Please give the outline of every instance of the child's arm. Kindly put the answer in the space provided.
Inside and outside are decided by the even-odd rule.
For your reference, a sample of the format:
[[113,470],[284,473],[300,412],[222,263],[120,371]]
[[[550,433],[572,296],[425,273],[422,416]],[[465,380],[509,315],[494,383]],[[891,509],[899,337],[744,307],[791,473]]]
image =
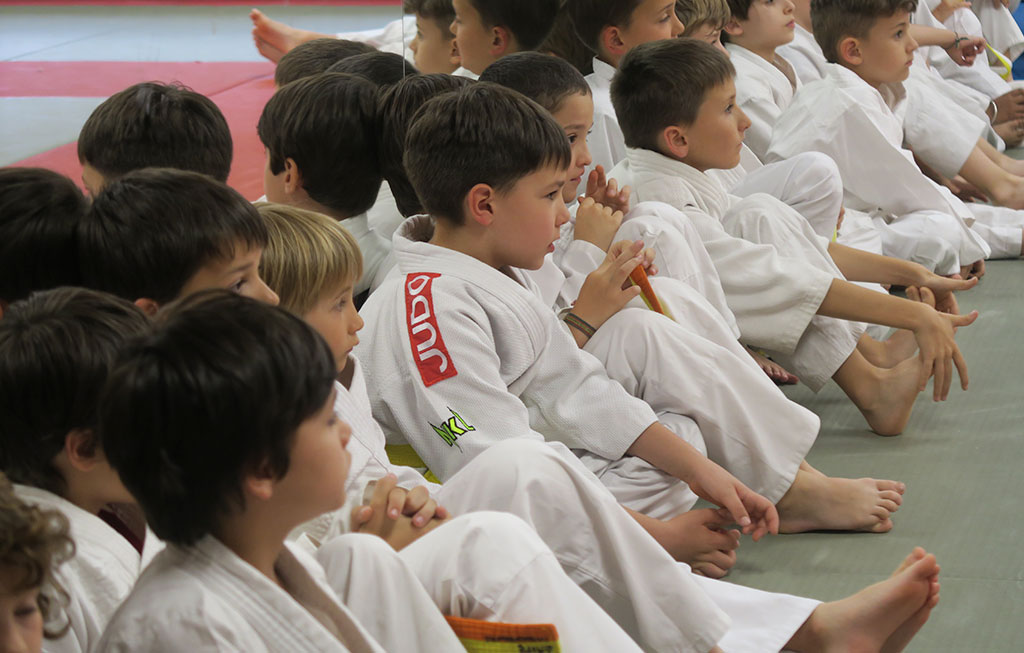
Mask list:
[[833,242],[828,245],[828,253],[848,280],[905,286],[926,287],[935,293],[937,310],[945,313],[958,314],[958,308],[954,292],[970,289],[977,285],[978,279],[963,280],[944,277],[934,274],[919,264],[891,257],[874,254]]
[[[634,297],[640,294],[640,288],[626,283],[631,271],[639,265],[644,263],[646,251],[642,251],[643,243],[623,241],[612,245],[602,265],[596,270],[588,275],[572,308],[571,312],[595,329],[599,329],[605,321],[620,310]],[[577,327],[570,330],[577,344],[582,348],[590,338]]]
[[951,30],[932,27],[912,23],[909,27],[910,34],[920,46],[938,46],[945,50],[952,60],[960,65],[967,66],[971,65],[975,59],[985,49],[985,39],[978,36],[962,35]]
[[692,491],[700,497],[727,510],[745,534],[751,534],[756,541],[767,533],[778,534],[779,518],[775,506],[767,499],[752,491],[728,472],[707,458],[660,423],[655,423],[646,429],[626,452],[644,460],[661,470],[687,483]]
[[946,400],[952,379],[952,367],[955,363],[960,376],[962,389],[967,390],[968,381],[966,364],[954,339],[954,329],[974,322],[978,315],[976,311],[966,316],[951,315],[939,312],[924,303],[915,302],[866,289],[841,279],[835,279],[818,310],[818,314],[843,319],[873,323],[913,331],[918,344],[923,365],[919,386],[923,391],[929,377],[934,375],[934,400]]

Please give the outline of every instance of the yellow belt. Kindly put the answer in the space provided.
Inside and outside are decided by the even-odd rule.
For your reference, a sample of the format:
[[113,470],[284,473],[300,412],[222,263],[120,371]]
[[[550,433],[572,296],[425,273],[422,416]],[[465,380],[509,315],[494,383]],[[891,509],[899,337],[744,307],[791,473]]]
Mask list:
[[411,445],[386,445],[385,449],[388,457],[391,463],[396,465],[424,469],[423,475],[428,481],[440,484],[441,482],[427,467],[425,463]]

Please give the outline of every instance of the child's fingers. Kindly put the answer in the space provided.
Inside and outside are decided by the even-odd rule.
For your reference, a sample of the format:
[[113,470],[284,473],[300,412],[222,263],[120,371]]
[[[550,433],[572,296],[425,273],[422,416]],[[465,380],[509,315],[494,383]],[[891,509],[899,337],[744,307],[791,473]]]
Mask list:
[[412,516],[412,522],[415,527],[421,527],[433,518],[438,507],[436,503],[433,499],[428,499],[420,509]]
[[965,392],[968,388],[969,382],[967,366],[966,362],[958,347],[953,354],[953,360],[960,378],[961,380],[961,387]]
[[417,486],[407,493],[402,511],[404,515],[411,515],[421,510],[430,500],[429,492],[425,486]]
[[351,526],[352,530],[357,530],[362,526],[369,522],[373,515],[373,509],[369,506],[356,506],[351,513]]
[[618,192],[618,187],[616,179],[609,179],[606,185],[605,194],[607,198],[613,198],[617,196]]

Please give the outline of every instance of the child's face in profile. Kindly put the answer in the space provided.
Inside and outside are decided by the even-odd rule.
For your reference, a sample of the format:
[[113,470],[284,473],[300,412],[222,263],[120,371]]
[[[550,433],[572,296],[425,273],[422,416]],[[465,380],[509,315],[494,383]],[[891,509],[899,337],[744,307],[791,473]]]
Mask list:
[[352,295],[354,281],[349,281],[323,296],[303,318],[311,326],[323,336],[331,349],[340,373],[346,366],[348,357],[352,350],[359,342],[357,334],[364,324],[355,306]]
[[703,171],[711,169],[730,169],[738,165],[745,131],[751,124],[749,119],[735,103],[736,94],[734,81],[730,79],[709,90],[698,112],[696,120],[686,131],[686,137],[688,149],[684,161],[693,167]]
[[492,202],[494,217],[491,231],[492,252],[488,263],[495,267],[509,266],[534,270],[541,267],[547,254],[554,251],[554,243],[560,236],[560,229],[569,219],[569,214],[562,196],[562,189],[565,184],[567,170],[562,166],[550,165],[519,179],[510,190],[495,195]]
[[644,43],[678,37],[683,31],[684,27],[675,14],[675,2],[667,0],[643,0],[632,13],[628,26],[618,28],[620,38],[627,50]]
[[455,13],[455,18],[450,27],[451,32],[455,35],[455,42],[462,67],[480,75],[486,67],[496,59],[491,53],[493,42],[492,31],[485,26],[479,13],[468,0],[453,0],[453,6]]
[[44,623],[38,600],[40,587],[17,590],[10,593],[9,588],[16,587],[23,579],[24,571],[0,564],[0,649],[6,653],[39,653],[42,649]]
[[203,290],[220,288],[230,290],[244,296],[277,306],[279,297],[267,286],[259,275],[258,268],[263,248],[251,248],[240,242],[233,249],[232,258],[210,260],[197,271],[186,283],[179,294],[179,297],[185,297]]
[[290,454],[290,459],[287,473],[276,482],[274,493],[282,505],[282,513],[287,514],[297,525],[326,512],[335,510],[343,504],[345,497],[345,486],[351,461],[347,448],[351,433],[351,427],[333,412],[337,389],[333,389],[320,410],[302,422],[296,432]]
[[419,71],[424,74],[438,73],[449,74],[457,68],[457,60],[454,56],[454,38],[447,28],[442,28],[435,20],[416,14],[416,34],[409,46],[414,55],[414,64]]
[[749,7],[747,20],[736,20],[743,33],[736,37],[738,42],[742,42],[743,46],[755,52],[770,51],[793,40],[795,24],[794,5],[791,0],[754,0]]
[[[909,14],[905,11],[897,11],[894,15],[887,17],[880,17],[870,29],[866,38],[857,41],[861,60],[860,65],[851,63],[851,67],[866,81],[876,87],[881,84],[902,82],[907,79],[913,59],[913,54],[918,45],[909,33]],[[839,55],[843,56],[842,46]]]
[[706,23],[699,26],[690,34],[689,38],[700,40],[710,44],[728,56],[728,52],[721,41],[721,27],[710,23]]
[[572,149],[572,158],[568,173],[568,180],[562,189],[563,202],[570,203],[575,200],[586,167],[592,162],[587,143],[587,138],[593,126],[594,104],[590,94],[575,94],[566,97],[552,114],[555,119],[566,132]]

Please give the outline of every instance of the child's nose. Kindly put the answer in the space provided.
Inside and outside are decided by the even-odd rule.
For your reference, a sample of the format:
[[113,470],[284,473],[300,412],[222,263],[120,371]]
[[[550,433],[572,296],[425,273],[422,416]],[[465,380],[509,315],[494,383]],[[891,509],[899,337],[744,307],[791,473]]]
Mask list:
[[683,32],[685,28],[684,24],[680,20],[673,9],[671,20],[672,20],[672,37],[676,37],[680,36]]
[[743,111],[736,105],[735,109],[739,114],[739,131],[744,132],[752,125],[751,121]]

